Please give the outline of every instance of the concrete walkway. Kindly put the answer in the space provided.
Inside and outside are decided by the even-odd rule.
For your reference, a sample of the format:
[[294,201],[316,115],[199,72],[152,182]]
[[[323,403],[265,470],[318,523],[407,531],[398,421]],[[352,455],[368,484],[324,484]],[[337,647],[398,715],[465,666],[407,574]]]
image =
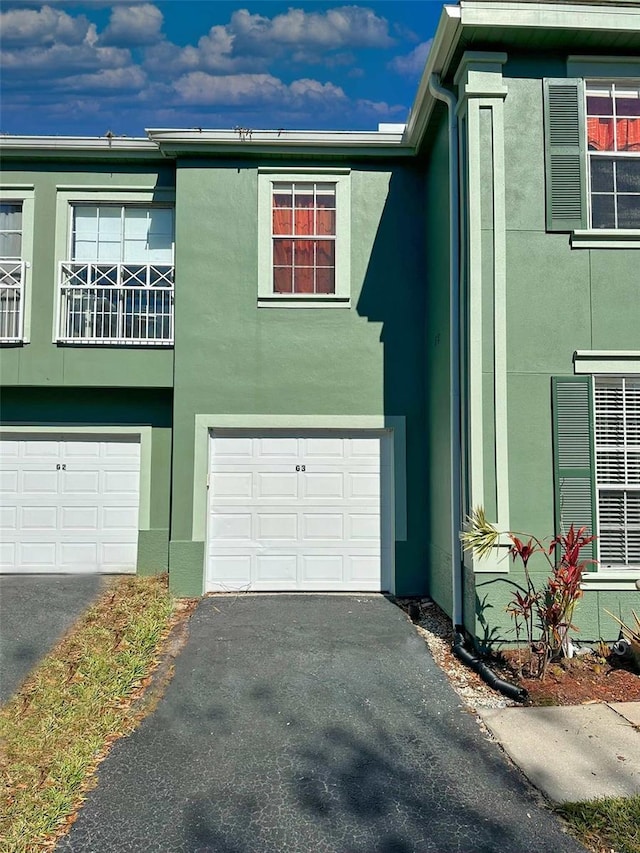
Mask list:
[[67,630],[101,592],[105,583],[105,578],[98,575],[30,575],[9,574],[0,576],[0,701],[5,702],[19,688],[31,669],[58,641]]
[[486,725],[510,757],[522,770],[531,782],[551,800],[557,802],[581,801],[604,797],[622,797],[640,794],[640,702],[606,704],[602,703],[561,707],[483,709],[479,712]]
[[74,826],[56,849],[78,853],[205,853],[523,853],[552,850],[556,853],[584,853],[500,749],[483,734],[476,720],[463,706],[402,611],[380,596],[246,596],[202,599],[190,621],[190,636],[175,664],[175,675],[158,707],[131,736],[118,742],[100,767],[97,788],[90,792]]

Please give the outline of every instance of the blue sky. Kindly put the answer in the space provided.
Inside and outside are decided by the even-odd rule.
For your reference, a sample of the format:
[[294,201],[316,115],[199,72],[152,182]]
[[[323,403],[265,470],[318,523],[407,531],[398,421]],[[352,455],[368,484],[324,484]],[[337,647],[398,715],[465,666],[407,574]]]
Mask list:
[[142,136],[145,128],[162,127],[328,129],[376,129],[379,122],[405,122],[443,4],[438,0],[397,0],[390,2],[295,2],[187,0],[94,0],[85,3],[74,0],[2,0],[1,26],[0,133],[103,136],[109,130],[117,135]]

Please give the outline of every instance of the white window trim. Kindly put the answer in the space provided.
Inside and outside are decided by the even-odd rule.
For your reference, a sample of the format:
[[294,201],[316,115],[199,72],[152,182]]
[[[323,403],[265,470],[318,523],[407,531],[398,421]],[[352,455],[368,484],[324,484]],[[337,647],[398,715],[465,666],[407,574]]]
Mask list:
[[[173,206],[175,210],[175,190],[171,188],[159,188],[140,186],[119,186],[58,184],[56,189],[55,245],[54,286],[55,291],[54,310],[52,318],[52,342],[58,345],[59,292],[58,271],[62,262],[68,260],[71,248],[73,221],[73,206],[80,204],[98,205],[112,203],[124,205]],[[175,258],[175,232],[174,234],[174,260]]]
[[[640,374],[640,351],[575,351],[574,356],[574,374],[579,375],[586,374],[607,376],[636,375]],[[640,570],[608,570],[599,568],[592,572],[585,572],[581,586],[584,590],[593,589],[605,591],[621,591],[638,590],[640,582]],[[598,526],[599,520],[597,485],[594,497],[596,504],[596,520]],[[595,425],[595,396],[592,395],[593,416]]]
[[[258,307],[293,308],[349,308],[351,284],[350,258],[351,252],[350,218],[350,169],[290,169],[259,167],[258,172],[258,292],[257,301]],[[307,182],[331,182],[336,184],[336,292],[332,294],[274,294],[272,276],[273,258],[271,221],[272,185],[277,182],[292,182],[297,180]]]
[[[619,160],[623,159],[636,160],[640,159],[640,152],[624,151],[590,151],[587,144],[585,144],[586,158],[586,184],[589,232],[592,236],[603,230],[592,226],[592,206],[591,167],[592,159]],[[589,87],[607,87],[612,93],[612,100],[615,113],[615,90],[617,86],[624,88],[625,83],[635,82],[634,89],[638,89],[640,85],[640,79],[636,75],[633,80],[623,77],[608,77],[590,76],[584,78],[584,89],[583,93],[584,101],[585,131],[587,133],[588,119],[588,110],[587,106]],[[616,227],[612,229],[607,229],[609,233],[626,235],[631,231],[637,241],[639,230],[635,229],[621,228]],[[614,120],[614,134],[617,134],[617,125]]]
[[21,259],[25,265],[25,274],[23,286],[23,331],[22,340],[12,345],[28,344],[30,341],[32,272],[34,241],[34,206],[35,192],[33,184],[3,184],[0,190],[0,202],[14,202],[22,204],[22,226]]

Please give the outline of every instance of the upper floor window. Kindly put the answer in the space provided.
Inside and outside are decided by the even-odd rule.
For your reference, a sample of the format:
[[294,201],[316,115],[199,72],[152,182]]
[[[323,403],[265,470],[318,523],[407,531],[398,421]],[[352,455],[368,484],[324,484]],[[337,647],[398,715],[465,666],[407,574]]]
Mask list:
[[572,246],[595,246],[612,247],[622,243],[635,246],[639,243],[637,232],[640,228],[640,80],[628,78],[589,80],[575,78],[544,79],[546,224],[548,231],[573,231]]
[[273,174],[268,169],[259,174],[259,285],[258,302],[260,306],[273,305],[280,306],[349,305],[350,278],[349,247],[349,175],[347,170],[312,174],[304,172]]
[[21,341],[23,337],[24,317],[24,292],[25,264],[22,254],[22,201],[2,201],[0,205],[0,342],[8,343]]
[[273,293],[318,294],[335,294],[336,188],[334,183],[289,183],[279,182],[273,184],[272,191],[273,289]]
[[61,262],[60,271],[60,303],[58,341],[68,343],[138,344],[169,344],[173,343],[174,217],[172,207],[107,204],[74,204],[72,211],[69,260]]
[[586,84],[587,146],[589,159],[589,188],[591,223],[592,228],[627,229],[640,229],[640,87],[636,84],[621,82],[591,82]]

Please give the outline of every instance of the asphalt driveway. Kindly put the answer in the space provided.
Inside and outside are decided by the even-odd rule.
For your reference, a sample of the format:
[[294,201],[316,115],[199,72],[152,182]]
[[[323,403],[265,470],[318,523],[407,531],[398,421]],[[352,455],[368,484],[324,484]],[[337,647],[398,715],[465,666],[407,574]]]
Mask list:
[[192,853],[199,850],[220,853],[478,853],[524,853],[552,850],[557,853],[584,850],[567,836],[495,744],[485,738],[472,715],[465,711],[403,612],[381,597],[283,595],[210,598],[201,601],[191,620],[189,640],[176,662],[175,675],[156,711],[132,736],[118,742],[99,770],[97,788],[90,793],[75,825],[56,850],[78,853]]
[[105,580],[97,575],[0,575],[0,702],[5,702],[18,688],[31,669],[50,649],[98,595]]

